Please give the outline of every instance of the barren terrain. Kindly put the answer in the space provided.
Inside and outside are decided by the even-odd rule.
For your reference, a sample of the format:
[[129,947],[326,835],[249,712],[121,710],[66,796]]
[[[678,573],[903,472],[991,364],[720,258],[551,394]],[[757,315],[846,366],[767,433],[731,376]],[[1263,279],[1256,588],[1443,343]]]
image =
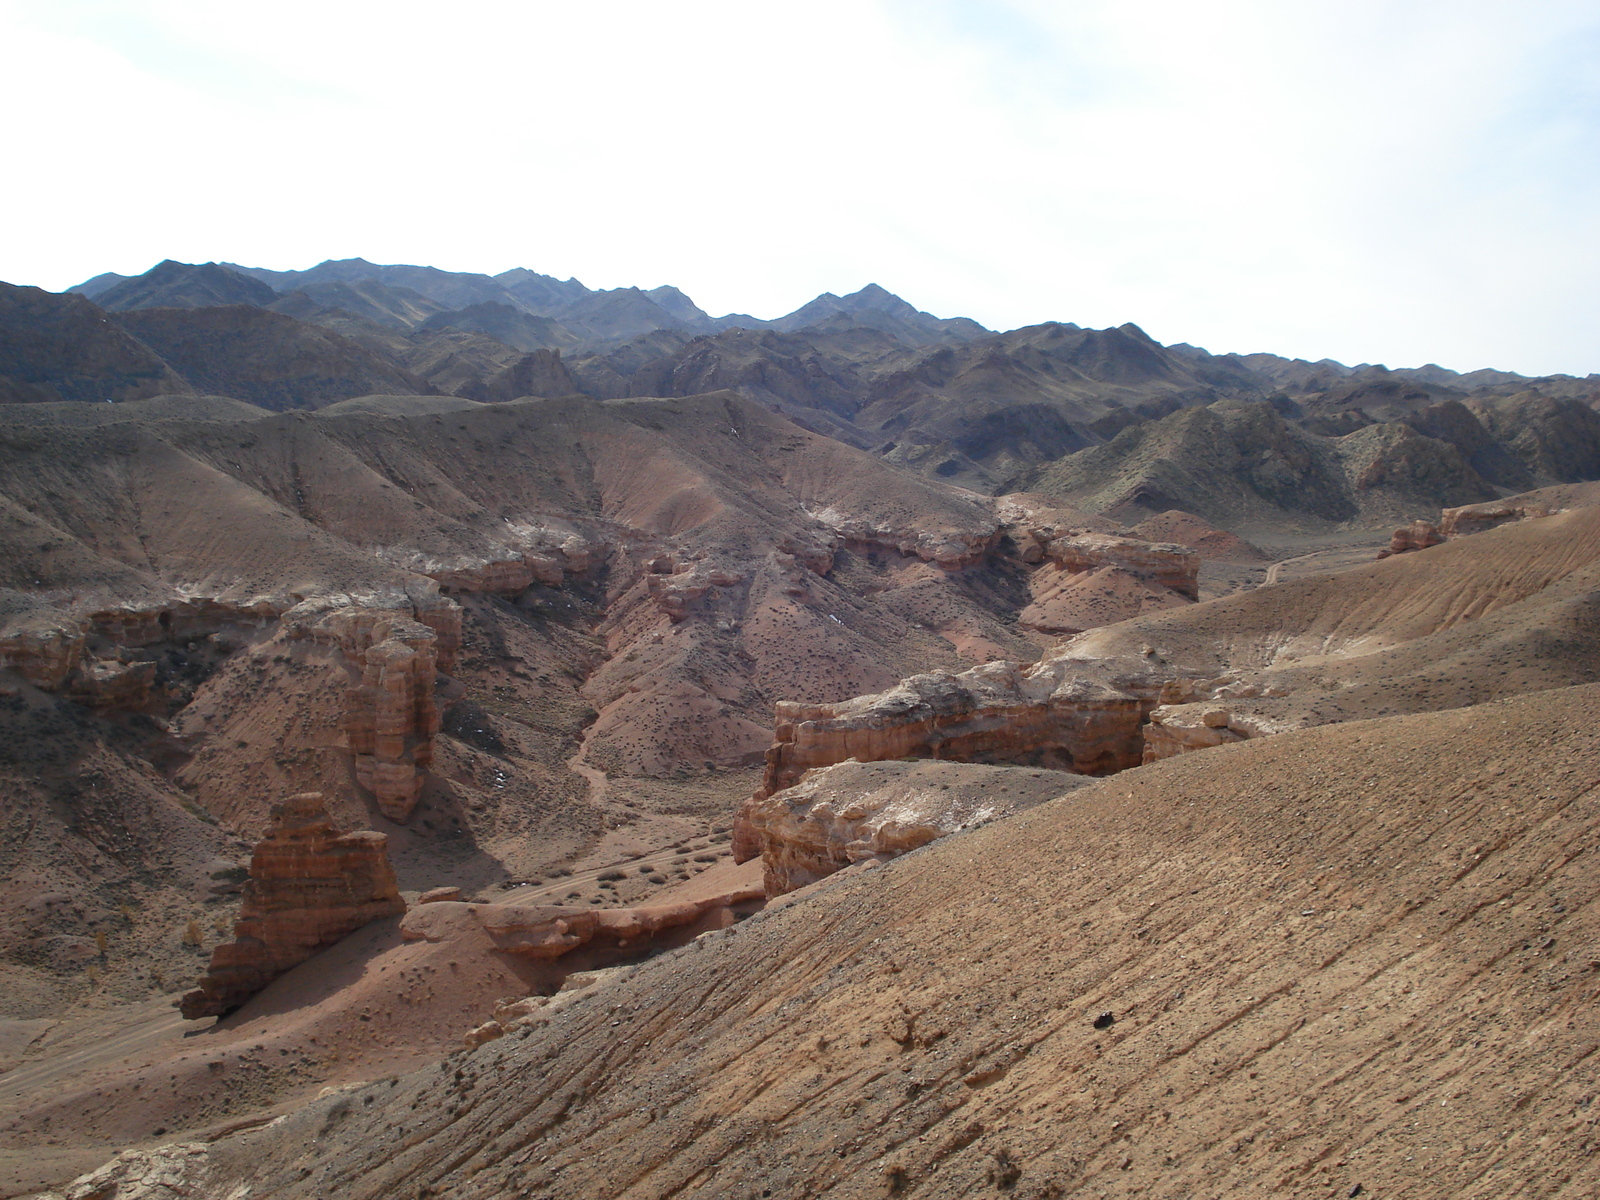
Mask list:
[[[506,1196],[1591,1196],[1598,1188],[1595,722],[1600,703],[1600,391],[1595,379],[1357,367],[1160,345],[1132,324],[1099,331],[1057,322],[1004,333],[923,312],[876,285],[769,320],[707,314],[674,287],[593,289],[519,269],[492,277],[346,259],[295,272],[169,261],[138,277],[102,276],[63,296],[0,284],[0,972],[0,1195],[56,1198]],[[391,912],[410,908],[279,958],[260,920],[270,889],[275,804],[316,791]],[[276,965],[213,1009],[224,1016],[183,1022],[171,1002],[232,955]],[[285,928],[320,928],[296,889],[360,909],[354,867],[280,876]]]
[[1022,1195],[1233,1195],[1588,1196],[1599,1181],[1594,1084],[1597,994],[1594,741],[1600,695],[1592,685],[1458,710],[1313,730],[1181,758],[1098,783],[1005,822],[942,841],[864,875],[840,876],[805,899],[657,960],[543,1025],[427,1070],[313,1102],[274,1127],[168,1153],[177,1177],[207,1196],[246,1182],[253,1196],[531,1195],[954,1195],[998,1189]]

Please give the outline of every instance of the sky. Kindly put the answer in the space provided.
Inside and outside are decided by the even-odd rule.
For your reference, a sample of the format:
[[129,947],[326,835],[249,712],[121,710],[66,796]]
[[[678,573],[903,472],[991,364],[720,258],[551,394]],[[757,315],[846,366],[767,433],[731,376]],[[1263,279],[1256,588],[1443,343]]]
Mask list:
[[59,290],[106,270],[136,275],[165,258],[291,269],[345,256],[495,273],[518,265],[597,287],[677,285],[710,312],[777,317],[817,295],[878,283],[939,316],[969,316],[996,330],[1058,319],[1098,327],[1133,321],[1162,342],[1344,361],[1585,374],[1600,371],[1600,10],[1593,0],[1039,0],[676,0],[618,0],[586,5],[540,0],[275,0],[271,5],[192,0],[0,0],[1,280]]

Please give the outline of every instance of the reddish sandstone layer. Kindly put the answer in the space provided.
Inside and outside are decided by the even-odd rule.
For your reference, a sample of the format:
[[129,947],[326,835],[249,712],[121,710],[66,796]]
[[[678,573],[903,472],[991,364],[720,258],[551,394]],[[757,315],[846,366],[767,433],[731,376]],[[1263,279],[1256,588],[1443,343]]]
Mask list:
[[770,898],[807,885],[860,861],[886,861],[940,838],[1018,812],[1089,782],[1086,778],[1055,771],[944,762],[859,762],[851,760],[808,773],[799,784],[746,804],[742,814],[748,833],[756,839],[763,862],[763,887]]
[[1412,552],[1442,544],[1448,536],[1432,523],[1421,519],[1412,521],[1409,525],[1394,529],[1388,549],[1379,552],[1377,556],[1379,560],[1398,554]]
[[277,617],[283,608],[268,600],[240,603],[203,598],[142,607],[115,608],[76,614],[42,613],[10,623],[0,637],[0,669],[10,669],[44,691],[67,691],[75,701],[97,707],[152,709],[157,698],[154,671],[139,670],[149,662],[139,655],[163,644],[181,644],[222,636],[224,631],[256,628]]
[[218,945],[197,989],[183,996],[180,1006],[185,1019],[228,1013],[280,975],[373,920],[406,911],[386,852],[387,836],[373,831],[342,833],[333,826],[319,793],[306,793],[273,807],[273,831],[255,847],[234,942]]
[[435,636],[417,622],[401,619],[385,623],[375,633],[376,641],[362,654],[362,682],[347,693],[346,731],[358,781],[375,795],[380,809],[392,820],[405,821],[420,797],[426,770],[432,763],[433,741],[441,722],[432,696],[436,669]]
[[1151,543],[1140,539],[1100,534],[1079,534],[1074,536],[1051,539],[1044,547],[1045,558],[1070,574],[1112,567],[1137,579],[1171,591],[1192,601],[1198,599],[1198,575],[1200,556],[1187,547],[1169,543]]
[[[988,663],[961,674],[936,673],[912,676],[886,692],[818,706],[780,701],[776,706],[775,744],[768,750],[763,786],[754,801],[793,785],[809,770],[853,758],[861,762],[924,757],[959,762],[1024,764],[1091,775],[1108,774],[1140,764],[1144,746],[1142,723],[1156,703],[1186,701],[1190,694],[1167,671],[1130,660],[1094,661],[1058,658],[1027,666],[1009,662]],[[743,813],[735,828],[735,855],[743,862],[761,852],[755,835]]]
[[433,740],[440,727],[440,714],[434,698],[435,675],[452,665],[460,643],[461,611],[453,602],[441,601],[427,607],[412,607],[416,619],[399,610],[352,606],[328,612],[305,628],[313,639],[335,641],[351,665],[360,672],[360,684],[347,690],[344,726],[358,782],[372,792],[383,814],[398,823],[407,820],[419,799],[433,758]]
[[[405,940],[448,941],[458,936],[464,922],[486,931],[498,952],[540,961],[556,960],[584,948],[603,960],[617,961],[621,951],[643,951],[668,944],[659,940],[669,933],[677,933],[679,943],[708,928],[719,928],[732,923],[734,909],[762,899],[760,891],[746,889],[737,893],[656,905],[609,909],[543,905],[477,904],[444,900],[414,907],[400,924]],[[586,959],[584,967],[596,965]]]
[[1050,634],[1069,635],[1163,609],[1193,602],[1197,599],[1200,556],[1185,546],[1073,529],[1063,531],[1036,521],[1010,527],[1010,535],[1024,561],[1039,564],[1029,581],[1032,602],[1017,617],[1023,627]]

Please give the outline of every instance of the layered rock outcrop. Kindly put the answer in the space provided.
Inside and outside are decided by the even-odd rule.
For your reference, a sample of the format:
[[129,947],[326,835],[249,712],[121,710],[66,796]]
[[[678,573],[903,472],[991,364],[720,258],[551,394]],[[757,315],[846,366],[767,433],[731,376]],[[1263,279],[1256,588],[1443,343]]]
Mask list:
[[150,661],[129,654],[166,645],[179,645],[218,637],[227,631],[257,628],[277,618],[286,606],[267,599],[243,603],[200,597],[147,607],[118,607],[72,615],[58,613],[36,614],[11,621],[0,634],[0,669],[11,669],[42,690],[71,692],[73,699],[96,706],[121,706],[133,679],[140,679],[134,708],[152,708],[154,671],[138,671]]
[[38,618],[7,630],[0,640],[0,668],[14,671],[29,683],[46,691],[57,691],[78,666],[86,640],[85,630],[76,623],[57,618]]
[[[991,662],[960,674],[934,673],[912,676],[889,691],[832,704],[777,703],[775,743],[768,751],[762,794],[769,795],[797,783],[807,770],[854,758],[862,762],[910,758],[930,758],[962,762],[1023,764],[1100,776],[1140,764],[1143,750],[1142,723],[1155,704],[1190,699],[1164,670],[1134,662],[1054,658],[1028,666],[1011,662]],[[745,840],[746,859],[757,851]]]
[[372,831],[342,832],[335,827],[318,792],[294,796],[272,809],[272,830],[254,849],[234,941],[217,946],[197,988],[183,996],[179,1006],[186,1019],[229,1013],[283,973],[375,919],[406,912],[388,856],[386,835]]
[[838,536],[845,545],[868,548],[881,547],[953,570],[979,562],[998,544],[1001,534],[999,522],[986,526],[962,528],[950,527],[927,528],[911,522],[897,523],[870,520],[843,512],[831,506],[810,510],[811,516]]
[[394,821],[406,821],[418,801],[433,755],[433,739],[440,727],[440,716],[433,695],[437,666],[436,635],[420,623],[401,618],[382,623],[374,632],[374,642],[363,651],[361,685],[349,690],[344,724],[358,782],[373,793],[383,814]]
[[1514,497],[1504,500],[1443,509],[1438,529],[1442,537],[1449,538],[1464,536],[1518,521],[1549,516],[1559,511],[1559,507],[1535,497]]
[[558,587],[568,576],[587,572],[604,546],[598,547],[578,533],[532,526],[513,525],[507,530],[514,542],[499,556],[481,556],[443,563],[415,556],[406,559],[403,564],[433,579],[446,591],[484,593],[515,596],[535,584]]
[[434,695],[436,675],[452,667],[461,641],[461,611],[453,602],[445,600],[403,610],[351,606],[320,613],[313,622],[310,613],[298,614],[301,631],[316,639],[335,642],[361,679],[347,691],[343,725],[358,782],[372,793],[383,815],[397,822],[407,821],[421,796],[442,719]]
[[602,961],[614,953],[643,951],[667,944],[659,939],[674,932],[684,942],[699,932],[733,923],[735,911],[765,898],[759,890],[748,890],[668,904],[600,910],[570,906],[479,904],[442,900],[411,908],[400,925],[403,938],[413,941],[448,941],[457,936],[465,922],[482,929],[500,952],[538,961],[553,961],[584,948],[592,952],[583,965],[597,954]]
[[1010,505],[1011,515],[1029,518],[1007,527],[1007,533],[1023,562],[1038,564],[1029,582],[1031,601],[1018,616],[1019,625],[1042,633],[1065,636],[1135,617],[1144,613],[1194,602],[1198,597],[1200,556],[1186,546],[1060,526],[1043,520],[1041,514]]
[[1393,531],[1389,547],[1379,552],[1377,558],[1382,559],[1403,553],[1413,552],[1441,544],[1446,540],[1446,536],[1441,529],[1430,522],[1418,519]]
[[1200,556],[1187,547],[1169,543],[1153,543],[1134,538],[1092,533],[1053,538],[1042,546],[1043,557],[1066,573],[1078,573],[1112,568],[1193,601],[1198,599],[1198,576]]
[[851,760],[807,773],[797,785],[747,803],[741,814],[747,837],[754,839],[763,862],[763,885],[768,898],[794,890],[860,861],[886,861],[940,838],[1022,810],[1088,783],[1086,778],[1056,771],[942,762],[859,762]]

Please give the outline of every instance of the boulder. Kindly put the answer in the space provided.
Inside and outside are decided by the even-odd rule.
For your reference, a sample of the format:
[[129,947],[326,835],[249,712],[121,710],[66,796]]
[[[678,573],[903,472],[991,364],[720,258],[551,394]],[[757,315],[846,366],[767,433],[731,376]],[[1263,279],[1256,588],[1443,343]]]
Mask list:
[[1403,553],[1412,552],[1442,544],[1446,540],[1446,536],[1440,529],[1430,522],[1418,519],[1413,521],[1408,525],[1398,528],[1393,532],[1389,547],[1376,555],[1380,559]]

